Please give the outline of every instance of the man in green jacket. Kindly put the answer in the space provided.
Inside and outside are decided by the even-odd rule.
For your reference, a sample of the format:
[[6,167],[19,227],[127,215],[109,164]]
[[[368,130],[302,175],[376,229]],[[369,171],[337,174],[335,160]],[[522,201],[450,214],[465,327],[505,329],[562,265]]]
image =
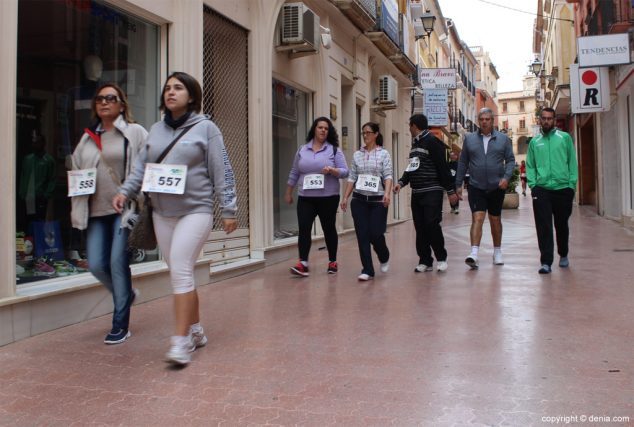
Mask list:
[[572,207],[578,176],[575,148],[569,134],[554,127],[555,111],[551,108],[543,108],[540,115],[541,134],[533,138],[529,145],[526,162],[526,173],[533,201],[533,206],[541,263],[540,274],[550,274],[554,256],[553,227],[553,218],[556,234],[558,254],[560,255],[559,267],[565,268],[569,267],[568,252],[568,245],[569,233],[568,220],[572,211]]

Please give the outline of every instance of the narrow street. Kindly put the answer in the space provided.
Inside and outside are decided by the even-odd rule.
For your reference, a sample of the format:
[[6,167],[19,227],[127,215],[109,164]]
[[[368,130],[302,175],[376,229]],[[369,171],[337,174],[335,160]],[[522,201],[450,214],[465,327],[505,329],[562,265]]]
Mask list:
[[171,298],[164,298],[132,307],[131,339],[121,345],[107,346],[101,342],[110,325],[110,315],[0,347],[0,426],[211,426],[266,425],[421,426],[483,425],[534,426],[555,424],[555,417],[569,417],[584,425],[634,425],[634,233],[594,214],[591,208],[575,207],[571,221],[571,266],[567,270],[554,266],[551,275],[538,275],[539,258],[529,198],[521,197],[521,209],[503,211],[505,266],[491,264],[492,247],[489,227],[485,226],[479,271],[469,271],[463,260],[468,253],[469,214],[467,203],[462,201],[460,215],[445,214],[444,227],[450,265],[447,273],[414,273],[416,258],[412,221],[388,229],[388,244],[392,252],[391,271],[363,284],[356,281],[361,266],[353,233],[340,238],[338,275],[326,275],[326,253],[313,246],[310,278],[292,278],[287,270],[294,260],[209,286],[200,286],[201,307],[209,344],[195,352],[191,365],[184,369],[171,369],[162,361],[172,329]]

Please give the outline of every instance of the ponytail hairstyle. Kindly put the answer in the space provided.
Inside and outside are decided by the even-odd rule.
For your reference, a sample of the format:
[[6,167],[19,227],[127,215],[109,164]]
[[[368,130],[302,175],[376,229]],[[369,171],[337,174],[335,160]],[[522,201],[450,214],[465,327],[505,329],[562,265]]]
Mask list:
[[380,128],[378,124],[374,122],[368,122],[363,125],[361,129],[366,128],[364,127],[369,127],[372,131],[373,132],[378,134],[377,136],[376,143],[377,145],[382,147],[383,145],[383,137],[381,133],[380,132]]

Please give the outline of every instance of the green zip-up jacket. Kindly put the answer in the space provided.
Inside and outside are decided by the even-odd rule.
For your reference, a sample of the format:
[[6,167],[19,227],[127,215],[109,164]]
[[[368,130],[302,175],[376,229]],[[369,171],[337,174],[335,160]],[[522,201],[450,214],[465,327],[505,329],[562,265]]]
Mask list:
[[553,129],[547,135],[541,134],[535,137],[530,142],[526,162],[526,171],[528,184],[530,188],[537,186],[551,190],[557,190],[568,188],[575,190],[578,178],[578,172],[575,148],[569,134],[557,129]]

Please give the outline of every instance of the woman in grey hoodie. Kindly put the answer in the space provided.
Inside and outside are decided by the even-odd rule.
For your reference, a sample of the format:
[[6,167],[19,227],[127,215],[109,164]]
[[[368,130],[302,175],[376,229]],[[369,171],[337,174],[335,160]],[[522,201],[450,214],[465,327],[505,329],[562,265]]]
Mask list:
[[[170,276],[173,289],[176,327],[166,359],[170,363],[185,365],[191,361],[191,353],[197,348],[205,345],[207,340],[199,319],[199,302],[194,280],[194,265],[213,226],[213,194],[217,195],[220,205],[224,231],[229,234],[237,228],[236,201],[234,174],[218,127],[206,116],[200,114],[202,101],[202,89],[194,77],[182,72],[175,72],[168,77],[163,88],[160,108],[165,114],[163,120],[153,125],[148,136],[146,148],[140,155],[132,174],[120,188],[112,203],[117,210],[121,210],[127,199],[133,197],[142,187],[150,193],[153,210],[154,227],[160,249],[170,269]],[[160,165],[156,164],[158,157],[163,157]],[[176,140],[171,149],[167,148]]]

